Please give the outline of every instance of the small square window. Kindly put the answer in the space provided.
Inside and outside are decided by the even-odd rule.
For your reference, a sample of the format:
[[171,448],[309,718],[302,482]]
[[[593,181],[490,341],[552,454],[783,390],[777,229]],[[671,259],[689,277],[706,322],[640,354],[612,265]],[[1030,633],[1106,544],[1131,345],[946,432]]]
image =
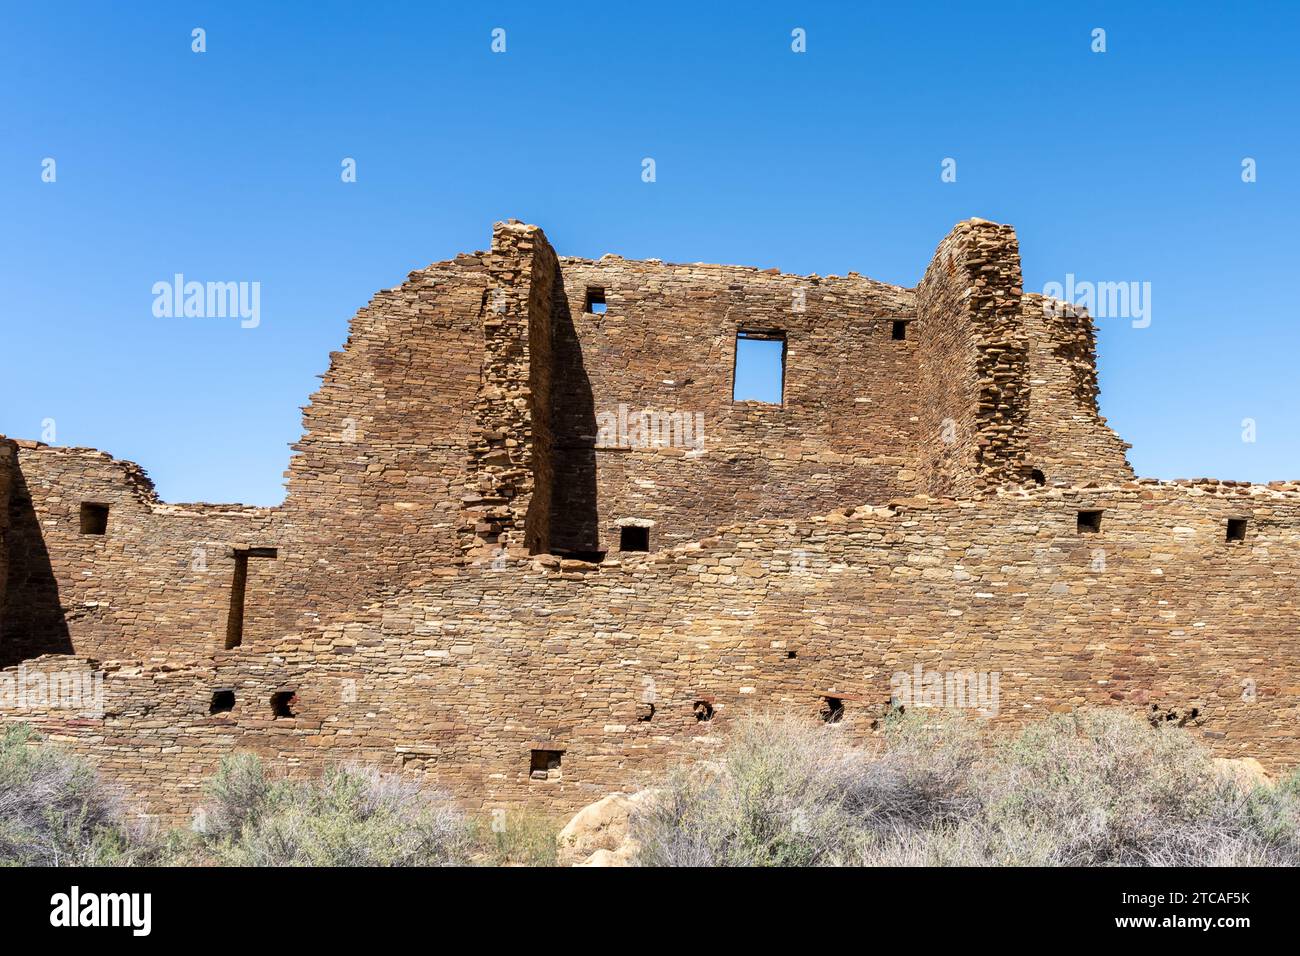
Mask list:
[[606,306],[605,291],[603,287],[587,287],[584,308],[584,312],[592,314],[604,314],[606,311]]
[[1248,519],[1242,518],[1230,518],[1227,522],[1226,540],[1230,542],[1240,542],[1245,540]]
[[620,528],[620,552],[649,552],[649,528],[638,526],[625,526]]
[[532,749],[530,755],[530,778],[537,780],[559,779],[561,765],[562,751],[554,750]]
[[895,320],[892,322],[891,335],[892,339],[896,341],[902,341],[906,339],[907,326],[907,322],[902,320]]
[[843,699],[835,697],[823,696],[820,717],[825,723],[838,723],[842,721],[845,715],[845,707]]
[[109,511],[109,506],[106,504],[83,502],[80,508],[80,530],[81,534],[98,535],[105,535]]
[[714,715],[714,709],[710,700],[706,699],[696,699],[693,704],[693,713],[697,722],[708,722],[712,720]]
[[226,713],[233,711],[235,703],[235,694],[233,690],[228,689],[215,691],[212,696],[209,713],[211,714]]
[[291,718],[295,716],[293,709],[297,702],[296,693],[291,690],[275,692],[271,698],[272,713],[274,718]]
[[1098,510],[1082,510],[1078,512],[1077,521],[1077,531],[1080,533],[1099,533],[1101,529],[1102,511]]

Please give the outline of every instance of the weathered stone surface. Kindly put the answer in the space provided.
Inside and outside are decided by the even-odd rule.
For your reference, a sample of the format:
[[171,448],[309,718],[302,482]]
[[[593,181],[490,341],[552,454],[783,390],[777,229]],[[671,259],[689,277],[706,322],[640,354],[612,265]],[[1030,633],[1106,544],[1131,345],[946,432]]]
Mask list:
[[1234,782],[1242,790],[1248,792],[1256,787],[1272,785],[1272,780],[1258,760],[1248,757],[1243,758],[1216,758],[1214,762],[1217,770],[1223,775]]
[[631,815],[640,807],[655,799],[658,791],[647,789],[630,795],[622,793],[611,794],[579,810],[560,832],[557,838],[560,863],[566,865],[591,866],[629,866],[634,858],[638,847],[629,832]]

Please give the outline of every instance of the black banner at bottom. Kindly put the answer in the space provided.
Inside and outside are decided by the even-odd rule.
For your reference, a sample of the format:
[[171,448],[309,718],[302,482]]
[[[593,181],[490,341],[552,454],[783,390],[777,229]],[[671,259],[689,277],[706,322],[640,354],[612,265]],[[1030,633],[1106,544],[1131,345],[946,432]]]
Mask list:
[[450,934],[469,927],[493,935],[519,928],[521,942],[537,941],[542,925],[560,933],[629,932],[629,920],[651,936],[707,920],[709,929],[738,941],[767,939],[779,925],[808,927],[808,920],[869,922],[871,943],[924,939],[926,946],[952,939],[971,943],[971,933],[1045,931],[1062,940],[1133,937],[1186,940],[1191,933],[1227,945],[1258,929],[1280,931],[1291,924],[1293,873],[1284,869],[816,869],[790,870],[398,869],[66,869],[0,870],[0,920],[13,943],[33,935],[96,937],[126,944],[201,939],[223,930],[242,936],[248,927],[274,927],[274,934],[293,943],[402,940],[423,925]]

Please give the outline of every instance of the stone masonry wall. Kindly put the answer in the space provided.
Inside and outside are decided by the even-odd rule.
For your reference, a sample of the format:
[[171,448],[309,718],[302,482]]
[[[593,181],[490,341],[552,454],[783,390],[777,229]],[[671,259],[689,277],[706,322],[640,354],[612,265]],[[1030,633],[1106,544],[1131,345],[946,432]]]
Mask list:
[[553,473],[550,415],[550,312],[556,260],[540,229],[514,222],[497,225],[489,265],[490,285],[483,317],[485,347],[479,388],[475,403],[476,427],[470,449],[461,534],[461,549],[469,560],[485,561],[512,543],[525,553],[546,549]]
[[[183,818],[223,754],[247,747],[303,774],[345,758],[431,778],[473,806],[525,804],[568,810],[708,751],[732,719],[773,708],[818,713],[827,697],[845,702],[844,732],[868,737],[889,704],[889,675],[915,667],[1000,673],[1002,723],[1087,703],[1112,703],[1187,723],[1224,755],[1255,756],[1273,768],[1296,764],[1297,661],[1288,641],[1296,626],[1300,486],[1132,481],[1122,443],[1098,415],[1091,323],[1045,311],[1040,297],[1023,295],[1012,228],[973,219],[945,238],[917,291],[856,276],[794,276],[746,267],[558,257],[537,227],[498,223],[490,250],[430,265],[360,310],[308,407],[281,508],[162,503],[143,469],[98,451],[0,439],[0,689],[45,673],[103,673],[102,711],[0,706],[0,720],[30,720],[90,757],[151,809]],[[784,341],[781,404],[732,400],[738,332]],[[620,531],[629,524],[650,530],[650,554],[619,552]],[[83,506],[108,511],[103,533],[81,522]],[[677,423],[677,437],[639,430],[644,419]],[[1245,520],[1244,540],[1228,540],[1227,519]],[[1078,512],[1103,512],[1098,532]]]
[[8,583],[10,540],[10,519],[9,504],[13,487],[18,476],[16,460],[17,454],[17,444],[7,439],[0,439],[0,622],[3,621]]
[[[844,733],[870,738],[889,705],[894,672],[994,671],[1000,680],[995,722],[1010,724],[1086,704],[1119,706],[1185,724],[1223,756],[1255,756],[1271,769],[1294,766],[1300,753],[1300,665],[1288,644],[1300,621],[1300,486],[1141,482],[1097,488],[1017,490],[957,503],[920,497],[797,520],[767,520],[727,526],[697,544],[599,565],[541,555],[523,569],[467,569],[365,608],[316,634],[283,638],[257,656],[108,665],[108,717],[91,727],[68,725],[60,713],[38,721],[148,801],[153,809],[183,816],[192,811],[201,780],[231,748],[253,749],[304,773],[335,759],[358,759],[435,781],[475,808],[523,804],[569,810],[613,790],[635,787],[715,746],[719,731],[746,714],[787,710],[814,715],[829,695],[845,702]],[[560,770],[539,780],[530,773],[531,750],[562,751]],[[208,715],[212,691],[232,687],[239,699],[231,713]],[[294,717],[273,718],[269,698],[283,689],[295,692]],[[1078,530],[1080,509],[1103,510],[1099,533]],[[1228,542],[1225,529],[1229,517],[1248,520],[1244,541]],[[713,720],[696,719],[701,700],[712,708]]]
[[916,292],[921,348],[920,358],[922,421],[920,448],[929,491],[936,494],[969,494],[981,488],[1024,481],[1030,476],[1025,460],[1026,422],[1029,405],[1029,349],[1021,308],[1022,284],[1017,241],[1012,227],[980,220],[960,222],[940,245]]
[[[912,292],[857,276],[797,276],[745,267],[631,261],[608,255],[596,261],[561,257],[562,298],[557,307],[565,374],[557,376],[557,441],[564,447],[553,533],[558,548],[578,552],[618,550],[620,521],[649,523],[652,549],[695,540],[716,528],[718,516],[794,517],[853,501],[878,501],[922,488],[915,466],[919,410],[915,339],[893,340],[892,323],[914,318]],[[781,335],[785,341],[783,404],[732,400],[736,342],[739,331]],[[618,433],[633,430],[642,412],[691,422],[699,442],[651,444]],[[589,288],[603,291],[607,308],[603,315],[583,311]],[[599,422],[631,421],[600,433]]]
[[1029,415],[1026,432],[1028,461],[1049,482],[1066,486],[1093,481],[1121,481],[1134,477],[1125,455],[1129,446],[1107,427],[1097,408],[1098,388],[1093,324],[1087,312],[1034,293],[1023,297],[1023,323],[1031,342]]

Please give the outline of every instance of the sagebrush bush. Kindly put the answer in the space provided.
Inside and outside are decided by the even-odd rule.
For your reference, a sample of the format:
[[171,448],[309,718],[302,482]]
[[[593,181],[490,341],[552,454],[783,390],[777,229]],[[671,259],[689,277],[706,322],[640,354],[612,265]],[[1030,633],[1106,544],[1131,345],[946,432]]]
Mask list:
[[485,865],[544,867],[557,865],[558,855],[557,835],[565,821],[544,813],[513,810],[478,821],[476,825],[476,840],[478,848],[474,860]]
[[250,754],[238,754],[225,759],[209,786],[211,801],[205,810],[200,852],[220,865],[253,866],[439,866],[467,864],[475,848],[475,827],[443,794],[424,790],[418,783],[366,767],[348,766],[329,768],[318,781],[270,780],[259,758]]
[[634,814],[632,828],[642,865],[1271,865],[1300,863],[1300,773],[1273,786],[1247,789],[1218,771],[1209,753],[1186,731],[1166,726],[1153,729],[1145,721],[1114,708],[1052,716],[1007,739],[995,737],[979,721],[912,714],[887,721],[884,750],[878,753],[846,744],[841,727],[764,717],[739,728],[719,757],[671,775],[659,798]]
[[815,735],[790,719],[759,719],[740,726],[719,758],[678,772],[671,777],[661,797],[633,815],[634,837],[641,843],[640,862],[649,865],[709,866],[813,865],[831,862],[853,844],[858,754],[833,735]]
[[519,812],[508,813],[503,827],[462,814],[446,795],[414,781],[361,766],[333,767],[316,780],[292,780],[271,775],[256,754],[237,753],[225,758],[207,786],[207,801],[197,816],[198,828],[165,831],[125,813],[118,789],[105,784],[87,763],[50,746],[25,725],[11,725],[0,732],[0,865],[446,866],[476,863],[492,865],[554,865],[556,856],[555,837],[559,824],[549,817]]
[[13,724],[0,729],[0,865],[35,866],[129,864],[153,849],[145,828],[133,832],[124,822],[120,794],[104,784],[86,763],[44,744],[42,738],[25,724]]

